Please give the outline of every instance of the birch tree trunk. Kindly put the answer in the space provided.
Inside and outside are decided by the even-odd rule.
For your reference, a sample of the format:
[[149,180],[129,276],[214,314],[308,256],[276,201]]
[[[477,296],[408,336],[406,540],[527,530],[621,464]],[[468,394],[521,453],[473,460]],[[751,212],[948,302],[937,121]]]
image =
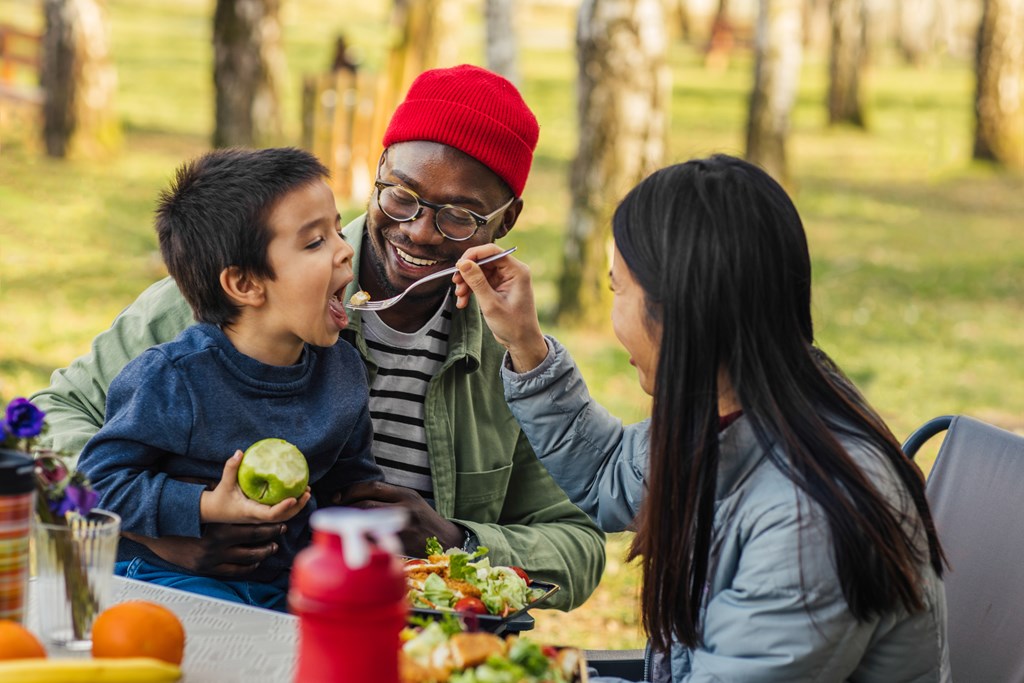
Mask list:
[[244,146],[265,146],[278,142],[282,136],[279,96],[285,72],[285,64],[279,15],[280,0],[217,0],[213,25],[215,103],[215,125],[212,142],[215,147]]
[[975,134],[973,155],[975,159],[993,161],[1001,165],[1024,171],[1024,0],[985,0],[978,34],[976,60]]
[[939,9],[937,0],[899,0],[897,11],[896,41],[900,52],[906,62],[915,66],[922,66],[931,61],[935,55],[938,41],[937,34]]
[[443,66],[452,66],[458,62],[458,40],[461,34],[462,14],[462,0],[394,0],[389,20],[391,37],[387,60],[386,77],[379,80],[377,110],[379,117],[374,126],[383,132],[387,120],[415,78],[425,70]]
[[45,24],[42,44],[41,85],[46,95],[43,110],[43,131],[44,143],[48,156],[62,158],[72,151],[93,155],[116,147],[120,140],[120,128],[114,104],[117,81],[116,70],[110,57],[108,33],[103,8],[97,0],[45,0],[43,7]]
[[829,8],[830,0],[805,0],[803,11],[803,46],[806,54],[823,54],[830,44],[831,32],[831,25]]
[[866,63],[867,51],[867,10],[864,0],[831,0],[830,8],[832,32],[832,40],[830,48],[829,85],[827,102],[830,124],[847,123],[863,128],[865,124],[861,94],[862,74]]
[[578,13],[577,35],[578,95],[577,105],[579,148],[571,169],[571,207],[559,291],[558,316],[565,322],[590,322],[604,318],[609,298],[606,279],[609,266],[610,218],[615,205],[628,190],[662,163],[666,139],[670,76],[666,61],[667,42],[664,7],[660,0],[583,0]]
[[787,184],[789,180],[787,163],[786,146],[789,130],[790,115],[797,93],[802,57],[802,0],[760,0],[755,39],[755,78],[750,100],[746,145],[746,159],[762,167],[780,183]]
[[486,42],[486,58],[488,69],[503,76],[515,84],[519,84],[517,34],[515,16],[514,0],[485,0]]

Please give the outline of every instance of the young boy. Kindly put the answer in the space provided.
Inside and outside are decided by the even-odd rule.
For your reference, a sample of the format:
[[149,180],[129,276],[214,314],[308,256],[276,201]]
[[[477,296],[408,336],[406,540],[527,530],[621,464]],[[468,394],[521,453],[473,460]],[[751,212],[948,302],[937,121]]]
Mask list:
[[[296,149],[216,150],[180,167],[170,189],[161,194],[155,217],[163,260],[198,321],[170,342],[153,347],[129,363],[111,384],[106,405],[106,423],[82,451],[79,463],[101,494],[100,507],[120,514],[125,534],[118,549],[117,574],[204,594],[280,610],[285,610],[288,575],[294,556],[309,540],[308,518],[316,506],[352,484],[383,479],[370,453],[372,438],[366,369],[356,350],[338,337],[349,322],[341,302],[344,289],[353,279],[351,247],[342,239],[334,197],[324,179],[328,172],[312,155]],[[214,522],[245,523],[283,522],[287,527],[276,552],[242,581],[197,575],[163,560],[130,537],[200,536],[201,525]],[[312,491],[270,507],[246,498],[236,482],[243,449],[262,438],[282,438],[296,445],[308,461]]]

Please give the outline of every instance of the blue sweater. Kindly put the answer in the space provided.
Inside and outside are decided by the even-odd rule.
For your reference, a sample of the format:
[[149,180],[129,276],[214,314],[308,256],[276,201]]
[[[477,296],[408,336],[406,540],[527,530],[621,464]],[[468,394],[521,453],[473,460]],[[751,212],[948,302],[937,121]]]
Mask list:
[[[371,457],[372,427],[369,414],[367,372],[358,352],[343,340],[328,349],[307,345],[299,364],[283,367],[266,365],[238,352],[218,327],[199,323],[183,331],[174,341],[153,347],[130,362],[112,382],[107,399],[105,424],[83,449],[78,466],[88,475],[101,496],[99,506],[122,516],[122,530],[145,536],[200,536],[200,497],[207,484],[219,482],[227,458],[262,438],[282,438],[296,445],[307,457],[313,498],[288,524],[278,552],[246,578],[255,581],[272,581],[289,570],[296,553],[310,541],[309,518],[317,503],[328,504],[332,494],[356,483],[384,478]],[[121,538],[117,559],[128,560],[137,557],[166,568],[187,573],[185,569],[164,561],[140,544]]]

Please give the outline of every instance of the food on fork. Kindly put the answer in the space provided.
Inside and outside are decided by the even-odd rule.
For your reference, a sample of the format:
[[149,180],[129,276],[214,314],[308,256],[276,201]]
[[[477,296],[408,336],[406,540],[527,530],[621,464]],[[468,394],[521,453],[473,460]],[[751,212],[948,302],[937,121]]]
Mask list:
[[371,297],[368,292],[361,290],[351,295],[349,303],[353,306],[360,306],[364,305],[370,301]]

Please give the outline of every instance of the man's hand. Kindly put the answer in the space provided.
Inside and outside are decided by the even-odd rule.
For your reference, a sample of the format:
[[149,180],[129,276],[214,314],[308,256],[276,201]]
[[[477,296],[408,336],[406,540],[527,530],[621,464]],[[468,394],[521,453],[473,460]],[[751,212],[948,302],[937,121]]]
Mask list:
[[270,524],[204,524],[201,538],[174,536],[152,538],[124,532],[125,537],[144,545],[164,560],[194,572],[228,578],[240,578],[252,572],[263,561],[278,551],[279,546],[275,541],[286,532],[286,525],[274,523]]
[[334,504],[367,509],[395,506],[402,507],[408,511],[409,520],[400,537],[407,555],[420,557],[424,556],[426,540],[432,536],[436,536],[443,547],[461,547],[466,539],[461,527],[442,517],[417,493],[410,489],[379,482],[367,482],[353,485],[345,491],[334,495],[331,500]]

